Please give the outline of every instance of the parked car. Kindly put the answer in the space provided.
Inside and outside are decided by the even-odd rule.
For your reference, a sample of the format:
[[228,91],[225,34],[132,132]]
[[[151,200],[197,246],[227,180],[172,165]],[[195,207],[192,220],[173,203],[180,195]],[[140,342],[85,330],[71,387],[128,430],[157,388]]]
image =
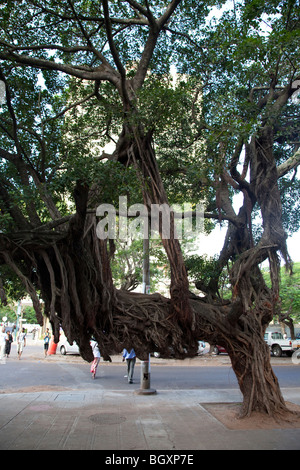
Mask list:
[[78,345],[74,342],[73,343],[71,346],[69,342],[68,342],[66,338],[60,340],[58,347],[59,347],[59,350],[62,355],[71,354],[80,354]]
[[[199,355],[201,355],[204,351],[206,346],[204,341],[198,341],[198,349],[196,354]],[[159,352],[156,351],[152,353],[149,355],[158,358],[162,357],[161,356]],[[173,348],[170,347],[169,349],[170,353],[170,357],[174,357],[174,352]]]
[[276,357],[281,357],[283,353],[285,353],[290,356],[294,353],[292,352],[296,349],[296,345],[294,348],[291,340],[284,337],[281,332],[273,331],[267,331],[264,335],[264,339],[267,344],[269,348],[271,353]]
[[222,346],[218,345],[215,345],[213,351],[213,353],[217,355],[221,353],[226,353],[227,355],[227,353],[226,349]]

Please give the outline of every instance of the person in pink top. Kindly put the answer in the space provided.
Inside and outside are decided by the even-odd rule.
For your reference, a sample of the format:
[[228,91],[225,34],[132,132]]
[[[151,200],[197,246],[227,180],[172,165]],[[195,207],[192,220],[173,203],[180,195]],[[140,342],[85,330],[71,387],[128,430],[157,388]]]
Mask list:
[[94,357],[94,359],[91,365],[90,371],[92,375],[92,378],[95,379],[97,368],[100,361],[100,358],[101,356],[98,344],[93,338],[90,343],[91,345]]

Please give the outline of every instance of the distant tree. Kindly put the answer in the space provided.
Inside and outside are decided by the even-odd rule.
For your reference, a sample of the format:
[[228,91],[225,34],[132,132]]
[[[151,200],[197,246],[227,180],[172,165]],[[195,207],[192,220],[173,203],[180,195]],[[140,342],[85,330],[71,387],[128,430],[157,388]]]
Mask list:
[[12,305],[6,304],[8,305],[1,305],[0,308],[0,321],[2,321],[3,317],[6,317],[8,322],[15,323],[16,323],[17,316],[16,315],[16,307],[15,309]]
[[36,322],[36,317],[35,310],[30,306],[25,306],[23,310],[23,315],[26,321],[26,323],[31,324],[35,324]]
[[[277,317],[279,322],[283,323],[289,327],[291,334],[291,336],[294,340],[295,336],[294,324],[300,322],[300,263],[294,263],[292,272],[286,271],[285,267],[281,267],[281,271],[280,294],[281,304],[279,312]],[[264,274],[267,283],[270,284],[270,280],[269,271]]]

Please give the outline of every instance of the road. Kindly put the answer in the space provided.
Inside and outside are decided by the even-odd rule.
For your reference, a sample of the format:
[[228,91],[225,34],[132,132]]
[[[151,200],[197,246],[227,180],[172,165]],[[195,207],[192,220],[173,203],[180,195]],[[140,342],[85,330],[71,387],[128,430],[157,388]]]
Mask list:
[[[128,388],[136,389],[140,388],[140,365],[138,361],[135,369],[133,385],[129,385],[125,377],[126,371],[126,365],[121,363],[121,358],[116,358],[114,363],[100,362],[96,379],[92,380],[89,370],[90,365],[77,356],[62,356],[58,354],[45,358],[43,356],[42,345],[29,345],[25,349],[21,360],[17,360],[16,351],[12,350],[11,357],[6,360],[6,364],[0,364],[0,393],[6,393],[22,391],[65,390],[99,389],[108,390],[128,390]],[[154,360],[151,364],[151,387],[158,390],[221,389],[237,389],[238,385],[227,356],[212,359],[196,358],[196,360],[179,362],[180,361]],[[280,358],[282,362],[278,359],[273,367],[281,387],[300,387],[300,364],[294,365],[289,358]]]

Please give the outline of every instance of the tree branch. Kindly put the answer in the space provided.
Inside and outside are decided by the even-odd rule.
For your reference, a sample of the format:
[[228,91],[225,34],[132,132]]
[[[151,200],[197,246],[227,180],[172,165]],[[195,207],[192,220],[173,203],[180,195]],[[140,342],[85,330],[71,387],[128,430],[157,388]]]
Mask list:
[[278,178],[280,178],[285,175],[290,171],[297,168],[300,164],[300,147],[290,158],[283,163],[277,167],[277,170]]
[[7,51],[5,52],[0,52],[0,59],[8,60],[22,66],[29,66],[40,69],[54,70],[59,71],[68,75],[83,79],[95,81],[96,80],[107,80],[117,87],[119,83],[119,77],[113,69],[105,63],[97,67],[79,66],[58,63],[50,60],[33,57],[23,54],[17,54],[11,51]]
[[121,77],[121,88],[123,97],[126,102],[129,103],[129,99],[125,84],[125,77],[126,75],[125,70],[121,61],[116,47],[113,40],[111,25],[109,14],[108,4],[107,0],[102,0],[104,14],[106,31],[111,53],[113,57],[114,61],[119,72]]
[[[182,0],[172,0],[169,4],[165,12],[157,21],[151,16],[151,21],[149,27],[150,28],[149,35],[144,48],[140,62],[139,62],[136,74],[133,80],[133,84],[134,90],[139,89],[142,85],[145,79],[148,69],[150,61],[153,55],[154,50],[160,33],[167,23],[169,19],[175,10]],[[149,12],[148,11],[147,16],[150,20]],[[132,4],[133,0],[129,0]]]

